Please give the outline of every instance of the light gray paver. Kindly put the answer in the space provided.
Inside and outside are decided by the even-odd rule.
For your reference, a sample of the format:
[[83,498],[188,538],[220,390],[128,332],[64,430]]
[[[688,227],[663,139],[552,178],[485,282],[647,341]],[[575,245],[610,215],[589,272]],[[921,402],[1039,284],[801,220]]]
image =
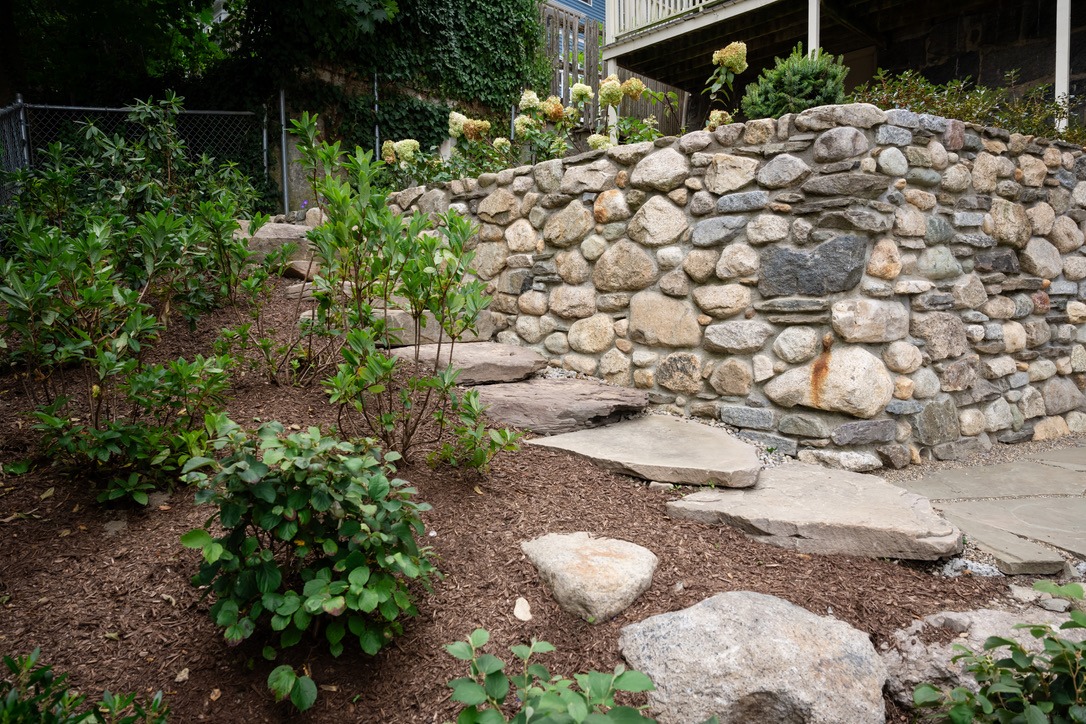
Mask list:
[[735,438],[722,429],[679,418],[661,415],[650,415],[596,429],[574,432],[533,441],[528,444],[564,450],[589,460],[602,467],[654,481],[700,485],[713,484],[731,487],[747,487],[755,484],[761,465],[754,447]]
[[1043,464],[1067,469],[1073,471],[1086,472],[1086,447],[1075,447],[1049,451],[1026,456],[1025,460],[1035,461]]
[[931,560],[955,554],[961,550],[961,535],[958,529],[936,514],[925,498],[888,483],[877,476],[827,469],[814,465],[796,463],[763,470],[756,487],[742,490],[703,490],[666,505],[671,517],[712,524],[726,524],[737,528],[756,540],[803,552]]
[[972,517],[958,515],[944,510],[944,516],[952,523],[960,528],[967,537],[973,539],[980,548],[993,556],[1000,571],[1007,575],[1028,574],[1041,575],[1058,573],[1064,568],[1064,558],[1050,549],[1002,529],[979,521]]
[[943,503],[936,506],[955,516],[977,521],[1039,541],[1045,542],[1081,557],[1086,556],[1086,499],[1079,497],[1051,497],[1047,498],[1020,498],[1001,500],[973,500]]
[[938,472],[907,484],[909,490],[935,500],[967,498],[987,498],[1050,495],[1082,495],[1086,490],[1086,477],[1076,472],[1030,462],[1017,462],[1008,464],[946,470]]

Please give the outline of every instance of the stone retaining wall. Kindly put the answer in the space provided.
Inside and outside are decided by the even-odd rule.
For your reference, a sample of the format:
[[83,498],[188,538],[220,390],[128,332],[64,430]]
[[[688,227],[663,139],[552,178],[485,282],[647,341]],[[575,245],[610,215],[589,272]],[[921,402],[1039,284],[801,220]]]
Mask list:
[[1082,148],[899,110],[884,112],[868,104],[821,107],[777,120],[760,120],[513,169],[432,188],[406,189],[391,199],[402,210],[440,211],[452,206],[480,222],[476,270],[490,285],[501,341],[529,346],[568,369],[649,390],[653,401],[693,415],[719,419],[740,429],[742,435],[800,458],[859,470],[967,455],[1001,442],[1017,442],[1086,430],[1083,389],[1086,385],[1086,256],[1082,252],[1086,212],[1086,160]]

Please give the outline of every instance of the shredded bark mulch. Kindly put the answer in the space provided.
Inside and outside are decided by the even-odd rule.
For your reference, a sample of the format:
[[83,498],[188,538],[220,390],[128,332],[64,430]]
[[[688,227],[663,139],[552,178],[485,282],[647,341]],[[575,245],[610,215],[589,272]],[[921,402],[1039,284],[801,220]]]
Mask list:
[[[304,715],[273,701],[265,682],[275,664],[262,659],[260,636],[229,649],[206,613],[210,602],[188,583],[198,565],[198,553],[181,548],[178,537],[210,516],[210,508],[194,505],[192,489],[179,488],[143,509],[99,506],[92,489],[41,459],[30,473],[0,478],[0,653],[15,655],[40,646],[43,658],[83,692],[97,696],[103,690],[165,693],[175,722],[445,722],[456,718],[446,681],[466,674],[463,666],[442,648],[482,626],[492,632],[490,651],[509,660],[508,647],[535,638],[550,641],[558,650],[539,659],[553,672],[568,676],[590,668],[609,670],[622,661],[616,644],[621,626],[657,614],[684,608],[722,591],[750,590],[779,596],[820,615],[833,615],[870,634],[876,647],[887,642],[892,631],[934,611],[985,606],[1005,592],[1005,584],[993,579],[948,579],[933,575],[932,566],[884,560],[798,554],[751,541],[735,530],[670,520],[664,504],[679,493],[649,490],[642,482],[606,472],[559,452],[526,447],[498,458],[487,476],[416,462],[398,471],[433,508],[423,516],[442,576],[430,592],[419,591],[419,616],[406,622],[404,634],[374,658],[351,649],[335,660],[317,640],[284,653],[279,661],[305,667],[321,688],[316,706]],[[651,589],[616,619],[592,626],[560,610],[522,553],[519,542],[548,533],[579,531],[629,540],[652,550],[660,558]],[[286,425],[334,427],[337,414],[319,388],[299,389],[269,385],[250,372],[233,390],[228,412],[243,426],[276,419]],[[0,379],[0,464],[34,457],[28,402],[15,371]],[[177,325],[154,353],[162,359],[208,351],[221,326],[234,323],[226,312],[206,317],[194,332]],[[523,623],[512,616],[517,597],[529,600],[533,619]],[[908,716],[890,706],[887,721],[909,721]],[[284,325],[294,312],[282,305]]]

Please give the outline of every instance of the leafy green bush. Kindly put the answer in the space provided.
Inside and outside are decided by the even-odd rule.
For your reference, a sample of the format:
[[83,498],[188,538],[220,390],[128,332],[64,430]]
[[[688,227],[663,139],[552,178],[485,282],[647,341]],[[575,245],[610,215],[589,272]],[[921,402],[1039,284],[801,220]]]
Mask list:
[[144,702],[133,694],[116,694],[106,691],[100,701],[88,705],[84,696],[71,691],[66,683],[67,674],[55,675],[51,666],[39,662],[41,649],[35,649],[30,655],[15,657],[4,656],[3,661],[7,671],[0,681],[0,723],[81,724],[165,724],[170,708],[164,704],[162,693],[158,692],[150,701]]
[[[979,686],[977,691],[962,686],[947,693],[925,683],[914,691],[914,702],[918,707],[939,709],[939,713],[928,719],[955,724],[967,724],[971,722],[989,722],[1033,724],[1067,724],[1086,721],[1086,642],[1076,642],[1057,636],[1051,626],[1044,624],[1020,624],[1015,627],[1028,630],[1034,638],[1042,640],[1043,648],[1038,652],[1029,651],[1016,641],[1001,637],[991,637],[984,642],[984,653],[976,653],[961,645],[953,647],[959,652],[952,661],[964,663],[964,669],[974,676]],[[1037,590],[1082,601],[1084,591],[1079,584],[1057,585],[1043,580],[1034,585]],[[1059,626],[1060,630],[1086,628],[1086,613],[1071,609],[1068,620]],[[1008,654],[997,658],[996,651],[1005,648]]]
[[[192,583],[216,595],[210,614],[231,646],[240,643],[261,629],[279,632],[278,649],[297,645],[306,633],[322,632],[334,657],[341,654],[348,633],[365,653],[374,654],[401,630],[400,617],[416,613],[409,586],[416,581],[426,586],[435,572],[429,548],[419,546],[415,538],[424,530],[418,514],[429,506],[412,501],[415,491],[402,480],[389,479],[396,453],[381,454],[370,442],[354,444],[323,436],[316,428],[282,437],[283,427],[277,423],[264,424],[253,438],[223,416],[209,418],[209,426],[215,430],[214,448],[228,451],[221,461],[195,457],[185,465],[186,481],[198,485],[197,502],[214,504],[218,509],[205,524],[181,537],[184,546],[201,550],[204,561]],[[211,534],[215,520],[225,529],[222,535]],[[275,658],[276,646],[264,648],[266,658]]]
[[[453,439],[442,442],[441,447],[434,451],[431,458],[455,466],[463,465],[486,473],[494,457],[501,452],[515,452],[519,450],[518,442],[524,435],[507,429],[488,429],[484,420],[484,411],[477,390],[470,390],[461,394],[451,391],[449,409],[447,413],[443,410],[438,411],[439,421],[451,429]],[[449,422],[448,417],[456,418]]]
[[[490,639],[486,629],[476,629],[466,640],[446,645],[447,653],[469,664],[469,676],[449,681],[452,700],[464,705],[457,719],[457,724],[505,724],[510,721],[516,724],[573,722],[587,724],[651,724],[654,720],[644,717],[636,708],[614,705],[616,692],[646,692],[654,688],[650,679],[642,673],[619,666],[611,674],[594,671],[575,675],[575,681],[552,675],[543,665],[529,662],[534,654],[555,651],[550,643],[533,640],[530,645],[513,646],[510,650],[521,663],[521,672],[507,676],[503,659],[480,651]],[[506,718],[502,708],[515,704],[517,713],[511,720]]]
[[775,58],[775,68],[763,70],[757,81],[747,87],[741,103],[742,112],[748,119],[777,118],[788,113],[797,113],[812,107],[842,103],[844,99],[844,80],[849,68],[831,54],[825,54],[820,48],[812,57],[803,53],[802,44],[798,44],[789,57],[784,59]]
[[[995,126],[1011,132],[1065,140],[1078,143],[1086,143],[1086,129],[1076,117],[1069,117],[1067,104],[1050,98],[1052,86],[1042,85],[1023,90],[1018,87],[1017,72],[1007,73],[1004,87],[993,88],[974,84],[971,79],[953,80],[945,84],[934,84],[913,70],[894,75],[881,68],[874,78],[856,89],[850,96],[850,101],[871,103],[882,108],[899,108],[990,126]],[[1059,120],[1069,121],[1068,128],[1061,132],[1055,128]]]

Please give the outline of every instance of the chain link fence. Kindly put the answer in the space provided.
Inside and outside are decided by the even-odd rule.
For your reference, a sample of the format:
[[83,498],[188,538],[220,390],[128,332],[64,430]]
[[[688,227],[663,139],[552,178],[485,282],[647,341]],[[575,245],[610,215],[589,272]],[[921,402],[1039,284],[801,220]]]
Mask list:
[[[37,166],[41,151],[51,143],[60,141],[68,145],[78,144],[82,136],[82,125],[89,121],[109,135],[128,135],[134,130],[127,119],[128,109],[46,105],[25,103],[17,96],[16,104],[0,109],[0,171],[8,173]],[[177,132],[185,142],[190,158],[195,159],[205,154],[221,162],[236,162],[243,171],[255,179],[268,177],[268,139],[267,118],[251,112],[183,110],[177,118]],[[15,189],[4,175],[0,175],[0,204],[10,203]]]

